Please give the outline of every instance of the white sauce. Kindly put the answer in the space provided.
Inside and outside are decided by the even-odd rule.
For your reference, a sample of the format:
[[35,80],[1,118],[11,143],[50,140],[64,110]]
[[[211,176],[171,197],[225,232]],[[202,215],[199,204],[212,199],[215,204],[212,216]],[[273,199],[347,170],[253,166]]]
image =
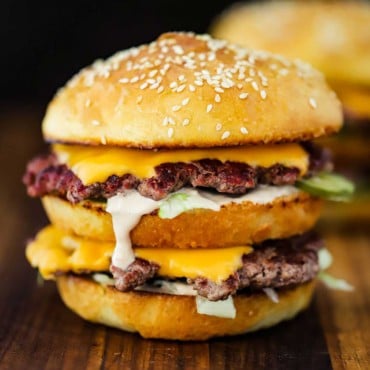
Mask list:
[[[166,294],[173,295],[180,295],[195,296],[197,293],[192,286],[182,282],[161,280],[157,279],[151,283],[147,283],[142,285],[135,288],[136,291],[144,291],[149,292]],[[115,280],[107,275],[102,273],[96,273],[92,275],[92,279],[96,282],[102,285],[115,286]]]
[[221,206],[231,203],[237,203],[237,204],[248,201],[257,204],[266,204],[271,202],[275,199],[282,196],[288,196],[299,192],[299,189],[291,185],[277,186],[260,185],[252,191],[246,194],[238,196],[229,196],[221,194],[211,193],[204,191],[199,191],[200,195],[215,202],[216,203]]
[[145,284],[135,288],[135,290],[140,291],[144,291],[158,293],[174,295],[180,295],[195,296],[197,293],[192,286],[185,283],[178,282],[174,282],[162,280],[157,280],[150,284]]
[[124,194],[119,194],[108,199],[106,210],[112,215],[112,220],[116,243],[112,257],[112,264],[124,270],[136,259],[132,248],[130,237],[130,232],[138,223],[143,215],[150,213],[159,207],[159,202],[143,196],[137,191],[131,191]]
[[[112,264],[124,270],[136,259],[132,248],[130,237],[130,232],[139,222],[142,216],[151,212],[159,208],[166,199],[155,201],[141,195],[135,189],[124,194],[118,194],[108,199],[106,210],[112,215],[112,220],[116,243],[112,258]],[[247,201],[257,204],[266,204],[281,196],[286,196],[297,193],[299,190],[293,186],[288,185],[282,186],[273,186],[261,185],[254,190],[246,194],[238,197],[219,194],[213,194],[208,192],[185,188],[175,193],[184,193],[190,196],[195,205],[194,208],[204,208],[216,211],[220,209],[222,205],[233,203],[241,203]]]

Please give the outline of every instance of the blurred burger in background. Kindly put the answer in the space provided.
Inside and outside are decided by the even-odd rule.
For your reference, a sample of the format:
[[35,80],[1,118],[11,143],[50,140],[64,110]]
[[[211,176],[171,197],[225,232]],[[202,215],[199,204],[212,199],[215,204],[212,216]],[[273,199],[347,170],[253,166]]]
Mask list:
[[369,189],[370,173],[370,65],[370,4],[364,1],[296,2],[277,1],[248,5],[239,3],[226,10],[214,23],[211,28],[211,33],[216,37],[229,40],[248,47],[264,49],[282,54],[291,58],[299,58],[309,62],[322,71],[342,102],[345,116],[345,126],[340,135],[334,139],[325,140],[325,144],[333,151],[337,169],[350,176],[356,181],[358,190],[355,198],[350,205],[336,204],[328,208],[328,216],[332,219],[342,220],[349,217],[355,221],[367,221],[370,217],[370,207],[364,206],[364,202],[370,202],[370,193]]

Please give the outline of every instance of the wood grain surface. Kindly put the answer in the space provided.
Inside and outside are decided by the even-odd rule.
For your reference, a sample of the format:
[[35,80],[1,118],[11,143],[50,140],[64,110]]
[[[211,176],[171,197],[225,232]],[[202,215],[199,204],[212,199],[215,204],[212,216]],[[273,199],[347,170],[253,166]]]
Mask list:
[[0,369],[152,369],[370,369],[370,238],[366,232],[353,235],[327,235],[328,245],[334,256],[334,264],[330,272],[347,280],[357,288],[354,292],[348,293],[329,290],[320,284],[311,307],[294,320],[283,323],[273,328],[244,336],[216,339],[205,342],[187,343],[141,339],[138,335],[126,333],[85,322],[63,306],[53,283],[38,284],[36,272],[27,263],[24,256],[24,249],[27,239],[47,222],[39,201],[28,198],[20,181],[26,162],[32,155],[46,149],[42,143],[39,125],[43,112],[35,107],[19,104],[15,105],[7,104],[0,107],[0,164],[1,168],[0,197],[1,212],[0,225]]

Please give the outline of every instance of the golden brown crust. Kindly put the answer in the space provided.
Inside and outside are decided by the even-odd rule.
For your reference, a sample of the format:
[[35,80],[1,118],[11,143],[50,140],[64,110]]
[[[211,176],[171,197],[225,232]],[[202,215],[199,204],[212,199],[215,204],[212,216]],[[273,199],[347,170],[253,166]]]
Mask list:
[[340,128],[342,119],[339,101],[331,91],[320,73],[300,62],[292,62],[268,53],[242,49],[234,45],[202,36],[182,33],[163,34],[155,43],[117,54],[105,61],[100,61],[87,68],[73,78],[55,97],[49,106],[43,124],[43,132],[46,139],[52,141],[98,145],[114,145],[144,148],[206,147],[307,140],[335,132]]
[[[319,217],[322,201],[303,192],[299,192],[293,195],[281,197],[268,204],[254,204],[250,202],[244,202],[240,204],[233,203],[222,207],[218,212],[201,209],[186,212],[173,219],[162,219],[155,215],[145,215],[131,233],[131,239],[134,246],[145,247],[187,248],[192,247],[220,247],[251,244],[268,239],[285,238],[302,233],[312,228]],[[104,203],[84,202],[75,205],[56,197],[47,196],[42,198],[43,204],[51,222],[60,228],[78,235],[105,241],[115,241],[110,215],[104,211]]]
[[370,86],[370,4],[365,1],[333,1],[329,2],[319,1],[280,1],[246,5],[241,4],[230,8],[219,17],[214,24],[211,32],[214,36],[254,48],[259,48],[282,54],[292,58],[301,58],[311,63],[325,74],[330,81],[339,81]]
[[195,296],[177,296],[139,292],[121,293],[114,288],[100,285],[90,280],[73,276],[62,276],[57,278],[58,289],[65,304],[76,313],[85,319],[93,322],[100,323],[126,331],[135,332],[146,338],[159,338],[176,340],[204,340],[217,336],[235,335],[266,328],[293,317],[308,306],[314,290],[314,282],[313,282],[279,292],[279,303],[273,303],[264,293],[256,293],[252,295],[238,295],[233,298],[237,313],[236,319],[228,319],[201,315],[196,312]]

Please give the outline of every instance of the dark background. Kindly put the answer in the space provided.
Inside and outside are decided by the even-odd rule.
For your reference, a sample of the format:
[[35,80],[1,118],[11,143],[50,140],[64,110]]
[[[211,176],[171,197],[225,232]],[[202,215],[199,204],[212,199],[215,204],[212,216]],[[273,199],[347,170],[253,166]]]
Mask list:
[[0,69],[0,100],[5,101],[36,101],[44,105],[51,99],[57,88],[63,85],[77,71],[100,57],[106,57],[119,50],[151,41],[163,32],[171,30],[182,30],[206,33],[212,19],[234,1],[218,0],[205,1],[197,0],[178,1],[172,0],[151,0],[111,1],[107,0],[95,1],[88,0],[58,1],[0,0],[0,42],[1,48]]

